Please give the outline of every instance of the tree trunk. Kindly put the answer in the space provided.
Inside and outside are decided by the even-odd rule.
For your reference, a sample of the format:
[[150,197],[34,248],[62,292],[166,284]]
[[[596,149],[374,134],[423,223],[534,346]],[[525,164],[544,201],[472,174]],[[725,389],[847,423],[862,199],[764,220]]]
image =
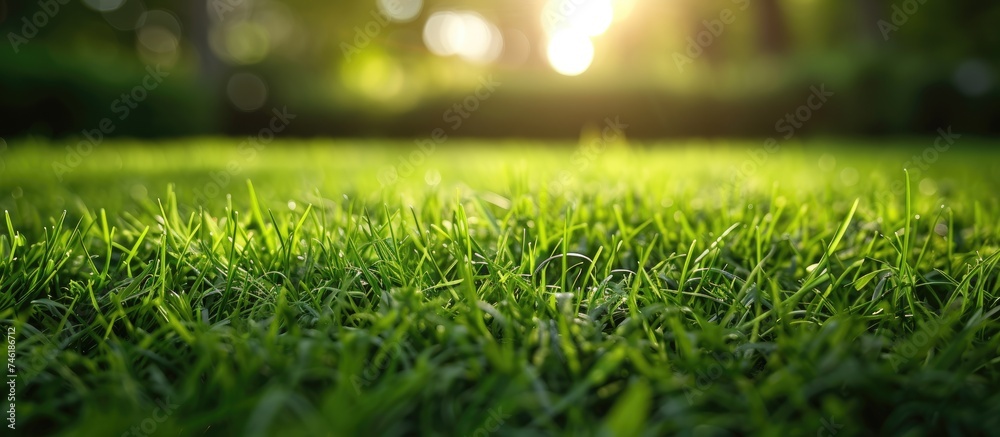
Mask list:
[[788,37],[789,33],[781,7],[778,3],[778,0],[758,0],[759,20],[759,43],[762,53],[771,54],[780,54],[785,52],[788,46]]

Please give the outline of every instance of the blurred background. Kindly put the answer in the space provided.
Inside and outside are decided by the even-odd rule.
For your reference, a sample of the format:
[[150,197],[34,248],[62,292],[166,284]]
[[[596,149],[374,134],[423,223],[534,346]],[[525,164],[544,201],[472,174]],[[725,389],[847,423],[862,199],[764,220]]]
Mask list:
[[817,87],[833,93],[828,104],[810,114],[809,134],[844,136],[933,135],[938,128],[951,125],[962,134],[990,135],[1000,133],[1000,31],[1000,2],[931,0],[358,0],[334,2],[315,0],[218,0],[177,2],[153,0],[0,0],[0,28],[5,39],[0,51],[0,137],[76,138],[111,118],[115,129],[107,136],[148,138],[255,133],[282,108],[297,116],[281,136],[388,137],[427,137],[434,128],[459,125],[448,135],[476,137],[578,137],[582,127],[617,117],[628,126],[628,137],[774,136],[777,120],[804,104]]

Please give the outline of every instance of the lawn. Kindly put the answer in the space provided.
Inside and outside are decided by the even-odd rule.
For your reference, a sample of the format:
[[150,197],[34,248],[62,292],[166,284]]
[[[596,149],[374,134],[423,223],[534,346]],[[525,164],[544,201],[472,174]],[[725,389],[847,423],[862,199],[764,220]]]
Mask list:
[[998,296],[1000,152],[987,142],[964,138],[935,150],[933,137],[869,142],[819,141],[765,148],[763,143],[706,141],[666,144],[606,144],[588,137],[583,146],[532,141],[483,142],[454,140],[428,151],[408,142],[291,140],[262,144],[213,139],[153,143],[107,142],[78,157],[70,143],[44,144],[0,151],[0,317],[8,334],[8,389],[16,397],[16,428],[22,435],[549,435],[977,435],[1000,431],[1000,334]]

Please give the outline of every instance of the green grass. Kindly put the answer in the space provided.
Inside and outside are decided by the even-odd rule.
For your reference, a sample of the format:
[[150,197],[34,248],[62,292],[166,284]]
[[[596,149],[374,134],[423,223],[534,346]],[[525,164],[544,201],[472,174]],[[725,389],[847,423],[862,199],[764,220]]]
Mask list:
[[[759,145],[695,142],[656,149],[620,144],[593,149],[528,142],[448,144],[384,188],[377,177],[413,144],[284,142],[244,156],[232,140],[102,144],[60,182],[51,173],[52,160],[64,160],[63,143],[40,149],[9,142],[0,176],[0,320],[16,330],[17,426],[24,435],[131,435],[133,426],[158,435],[624,435],[958,435],[995,434],[1000,427],[1000,330],[997,323],[1000,156],[988,143],[964,139],[925,169],[902,170],[909,156],[933,145],[929,139],[884,143],[786,145],[748,174],[733,177]],[[239,167],[214,197],[205,195],[205,184],[232,162]]]

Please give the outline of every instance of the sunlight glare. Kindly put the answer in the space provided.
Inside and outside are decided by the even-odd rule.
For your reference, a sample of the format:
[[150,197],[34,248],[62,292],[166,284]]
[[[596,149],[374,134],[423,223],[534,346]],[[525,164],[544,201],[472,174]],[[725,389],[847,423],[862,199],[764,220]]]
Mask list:
[[597,36],[603,34],[610,26],[614,18],[614,9],[611,0],[552,0],[548,4],[543,15],[543,26],[551,33],[566,29],[573,29],[581,32],[589,36]]
[[587,70],[593,61],[594,47],[587,35],[575,30],[568,29],[557,31],[549,41],[547,53],[550,64],[555,71],[566,76],[575,76],[581,74]]

